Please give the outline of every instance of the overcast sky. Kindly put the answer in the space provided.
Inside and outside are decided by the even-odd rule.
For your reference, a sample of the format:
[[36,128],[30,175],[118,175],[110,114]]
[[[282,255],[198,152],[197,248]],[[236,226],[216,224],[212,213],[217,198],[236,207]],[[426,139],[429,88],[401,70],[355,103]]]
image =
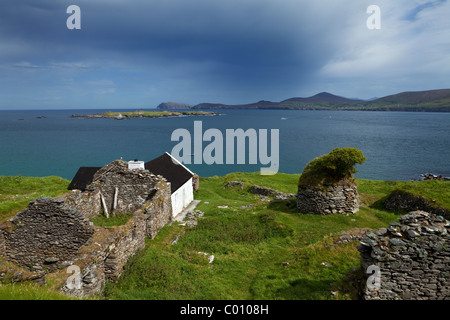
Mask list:
[[[171,101],[192,104],[211,102],[234,104],[255,102],[261,100],[279,101],[293,97],[308,97],[323,91],[346,97],[367,99],[407,91],[450,88],[450,3],[446,0],[423,1],[417,0],[208,0],[0,0],[0,109],[155,108],[159,103]],[[81,30],[69,30],[66,25],[68,5],[78,5],[81,10]],[[381,30],[367,29],[366,22],[370,15],[366,11],[369,5],[378,5],[381,10]]]

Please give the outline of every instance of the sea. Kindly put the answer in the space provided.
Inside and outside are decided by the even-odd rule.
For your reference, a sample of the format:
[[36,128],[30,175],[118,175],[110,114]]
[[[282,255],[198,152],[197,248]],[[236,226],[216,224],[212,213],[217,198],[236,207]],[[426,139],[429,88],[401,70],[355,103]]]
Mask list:
[[[192,116],[157,118],[133,118],[124,120],[75,118],[70,115],[102,113],[109,110],[22,110],[0,111],[0,176],[57,176],[71,180],[80,167],[103,166],[117,159],[150,161],[166,152],[172,153],[173,149],[180,144],[179,140],[172,141],[172,135],[176,129],[186,129],[192,136],[191,146],[194,151],[194,140],[200,143],[203,151],[212,142],[195,139],[194,125],[201,122],[203,132],[209,129],[217,129],[226,139],[226,130],[253,129],[258,133],[266,129],[268,134],[269,156],[271,149],[271,130],[278,130],[278,157],[272,156],[273,162],[277,161],[278,173],[300,174],[308,162],[339,147],[352,147],[360,149],[368,160],[357,166],[356,178],[380,180],[420,180],[422,174],[428,173],[450,177],[450,113],[414,112],[287,110],[216,110],[220,116]],[[233,172],[260,172],[261,168],[268,167],[259,158],[256,164],[247,159],[241,165],[234,161],[222,164],[193,163],[184,163],[188,168],[202,177],[221,176]],[[257,139],[263,139],[263,135],[258,135]]]

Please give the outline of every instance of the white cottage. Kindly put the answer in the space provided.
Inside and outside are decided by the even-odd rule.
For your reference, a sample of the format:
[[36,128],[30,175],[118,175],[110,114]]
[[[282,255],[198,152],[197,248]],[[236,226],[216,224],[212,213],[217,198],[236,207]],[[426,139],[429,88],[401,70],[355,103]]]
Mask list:
[[[162,155],[146,163],[136,160],[128,162],[128,169],[144,169],[149,171],[156,175],[162,175],[171,185],[171,192],[172,214],[175,217],[192,202],[194,198],[193,194],[194,188],[193,180],[196,175],[167,152]],[[93,176],[101,167],[80,167],[68,188],[70,190],[78,189],[84,191],[89,184],[93,181]]]
[[148,170],[154,174],[163,176],[167,181],[171,183],[171,198],[173,217],[175,217],[194,200],[193,191],[194,191],[193,180],[195,174],[170,154],[166,152],[159,157],[145,163],[145,169]]

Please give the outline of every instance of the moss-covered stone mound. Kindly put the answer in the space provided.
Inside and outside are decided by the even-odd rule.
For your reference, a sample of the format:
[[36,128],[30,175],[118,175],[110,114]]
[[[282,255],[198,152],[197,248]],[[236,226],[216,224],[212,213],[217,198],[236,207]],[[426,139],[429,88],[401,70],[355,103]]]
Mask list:
[[314,159],[306,166],[298,182],[297,207],[299,211],[304,213],[325,214],[353,214],[359,211],[359,196],[353,174],[357,172],[355,164],[362,164],[366,159],[360,150],[353,148],[335,148],[330,153]]

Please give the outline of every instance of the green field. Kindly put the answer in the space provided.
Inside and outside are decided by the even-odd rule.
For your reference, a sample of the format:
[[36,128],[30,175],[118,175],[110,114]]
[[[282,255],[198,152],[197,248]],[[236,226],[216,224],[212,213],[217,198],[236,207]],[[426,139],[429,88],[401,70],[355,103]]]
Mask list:
[[[197,208],[205,213],[195,228],[188,228],[177,223],[164,227],[154,240],[147,239],[146,247],[130,260],[120,282],[107,284],[104,296],[95,299],[117,299],[218,300],[229,299],[264,300],[281,299],[310,300],[353,299],[358,298],[356,288],[361,275],[359,269],[360,254],[356,249],[357,243],[335,244],[336,239],[342,231],[358,228],[378,228],[387,226],[402,214],[383,210],[381,200],[394,190],[400,188],[422,195],[450,209],[450,182],[436,181],[406,182],[366,180],[357,179],[362,201],[360,212],[354,215],[338,215],[320,216],[296,212],[294,201],[270,202],[248,192],[250,185],[265,186],[288,193],[296,193],[299,175],[279,174],[271,176],[262,176],[257,173],[234,173],[223,177],[200,178],[200,190],[195,193],[195,198],[201,201]],[[4,220],[25,207],[28,201],[41,195],[52,196],[66,192],[68,181],[54,177],[44,178],[0,177],[0,217]],[[5,283],[0,286],[0,299],[21,299],[25,291],[28,299],[58,299],[63,297],[52,293],[48,286],[38,287],[25,284],[11,284]],[[244,188],[234,187],[223,189],[226,183],[234,180],[244,181]],[[211,264],[200,251],[214,255],[214,260]],[[178,235],[182,235],[176,244],[171,244]]]

